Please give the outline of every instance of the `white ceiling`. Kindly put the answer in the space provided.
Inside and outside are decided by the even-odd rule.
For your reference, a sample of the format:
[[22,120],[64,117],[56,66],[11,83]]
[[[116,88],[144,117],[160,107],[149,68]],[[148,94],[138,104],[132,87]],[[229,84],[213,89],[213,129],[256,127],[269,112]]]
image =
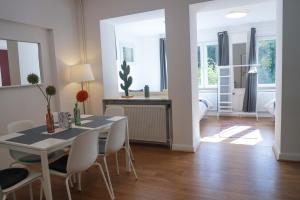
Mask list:
[[136,36],[149,36],[165,34],[165,10],[163,9],[159,9],[161,10],[157,10],[140,13],[123,16],[119,17],[102,20],[101,19],[100,23],[106,23],[114,25],[116,30],[116,33],[121,34],[126,34]]
[[[276,21],[276,0],[219,0],[217,1],[212,1],[205,3],[199,3],[198,7],[197,22],[198,30],[209,29],[220,27],[237,26],[237,25],[259,23],[263,22]],[[125,16],[104,20],[108,23],[114,24],[118,34],[126,34],[136,36],[142,36],[161,35],[165,34],[165,15],[164,10],[157,10],[153,11]],[[248,16],[240,19],[228,19],[224,16],[232,11],[236,11],[237,10],[249,10]]]
[[[209,4],[212,4],[206,7],[209,9],[205,9],[205,5],[198,13],[197,18],[197,22],[198,30],[209,29],[220,27],[237,26],[235,25],[249,24],[261,22],[274,21],[276,20],[276,1],[272,0],[259,0],[261,1],[250,0],[246,1],[246,0],[240,1],[235,4],[234,0],[226,1],[215,1]],[[228,19],[224,16],[232,11],[236,11],[237,10],[249,10],[248,16],[240,19]],[[216,4],[214,10],[211,5]],[[230,2],[232,4],[227,4]]]
[[163,18],[156,18],[154,19],[147,20],[143,20],[127,23],[119,24],[115,26],[117,34],[127,34],[135,36],[149,36],[165,34],[165,19]]

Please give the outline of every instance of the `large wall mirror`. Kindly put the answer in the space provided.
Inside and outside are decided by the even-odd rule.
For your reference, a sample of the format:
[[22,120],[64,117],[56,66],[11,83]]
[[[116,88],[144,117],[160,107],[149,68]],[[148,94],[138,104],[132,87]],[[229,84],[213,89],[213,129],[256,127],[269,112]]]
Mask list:
[[10,40],[0,39],[0,87],[18,86],[22,86],[29,85],[27,78],[27,74],[34,73],[41,77],[40,83],[44,80],[41,72],[40,49],[40,44],[38,43],[18,41],[14,40]]

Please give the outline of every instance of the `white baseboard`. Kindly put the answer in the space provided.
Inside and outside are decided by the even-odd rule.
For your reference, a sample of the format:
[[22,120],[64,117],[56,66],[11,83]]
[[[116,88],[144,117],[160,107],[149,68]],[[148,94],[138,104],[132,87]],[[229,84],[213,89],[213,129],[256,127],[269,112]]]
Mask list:
[[272,149],[276,159],[279,160],[279,152],[276,146],[274,145],[273,144]]
[[300,154],[288,153],[279,153],[279,159],[277,160],[282,161],[300,161]]
[[200,136],[193,146],[193,152],[196,152],[198,149],[200,145],[201,141]]
[[276,158],[279,161],[300,161],[300,154],[290,153],[283,153],[279,152],[279,151],[275,145],[274,144],[272,148]]
[[195,147],[194,149],[193,145],[189,145],[177,144],[173,144],[172,146],[172,150],[175,151],[191,152],[195,152]]

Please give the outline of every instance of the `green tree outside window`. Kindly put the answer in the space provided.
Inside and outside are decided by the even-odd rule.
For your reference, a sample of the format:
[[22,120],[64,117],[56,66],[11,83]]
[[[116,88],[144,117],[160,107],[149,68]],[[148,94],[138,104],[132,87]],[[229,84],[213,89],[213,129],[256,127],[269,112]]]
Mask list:
[[217,61],[217,45],[207,45],[207,62],[208,66],[207,70],[208,76],[208,85],[217,85],[218,81],[218,77],[216,65]]
[[258,83],[261,84],[274,84],[275,82],[275,78],[276,62],[275,64],[276,58],[276,40],[262,40],[258,42],[258,62],[260,65],[258,68]]

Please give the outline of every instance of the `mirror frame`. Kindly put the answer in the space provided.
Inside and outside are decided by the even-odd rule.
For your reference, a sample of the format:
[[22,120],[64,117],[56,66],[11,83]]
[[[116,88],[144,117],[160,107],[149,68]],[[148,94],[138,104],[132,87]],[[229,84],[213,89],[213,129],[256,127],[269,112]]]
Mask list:
[[[40,83],[37,85],[44,85],[44,72],[43,68],[42,55],[41,46],[42,46],[40,42],[28,41],[12,39],[8,39],[1,37],[0,36],[0,40],[12,41],[19,42],[29,43],[33,43],[38,45],[38,54],[39,64],[40,74],[39,79],[40,77]],[[17,88],[22,87],[27,87],[34,86],[31,84],[26,84],[22,85],[16,85],[4,86],[0,86],[0,89]]]

